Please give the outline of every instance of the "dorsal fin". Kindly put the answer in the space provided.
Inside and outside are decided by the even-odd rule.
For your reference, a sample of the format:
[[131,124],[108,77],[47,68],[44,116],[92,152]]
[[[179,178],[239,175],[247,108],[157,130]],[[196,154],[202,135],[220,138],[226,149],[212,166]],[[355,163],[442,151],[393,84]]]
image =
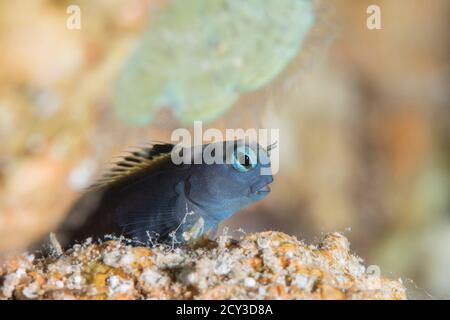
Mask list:
[[129,154],[123,157],[115,163],[115,166],[102,176],[99,180],[89,187],[89,191],[100,190],[117,182],[143,169],[148,168],[165,158],[170,156],[174,146],[173,144],[162,144],[158,143],[135,151],[128,151]]

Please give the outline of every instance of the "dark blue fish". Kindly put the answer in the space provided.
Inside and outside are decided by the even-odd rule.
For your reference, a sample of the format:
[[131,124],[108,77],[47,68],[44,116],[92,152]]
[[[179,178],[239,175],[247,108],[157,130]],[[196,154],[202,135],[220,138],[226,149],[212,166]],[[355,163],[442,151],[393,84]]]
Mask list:
[[[57,232],[57,237],[64,245],[83,240],[88,237],[100,238],[107,234],[123,235],[141,243],[147,243],[150,238],[179,243],[184,243],[216,229],[221,222],[248,205],[264,198],[270,191],[269,185],[273,180],[270,168],[269,152],[271,145],[266,150],[257,144],[247,144],[238,140],[229,142],[220,142],[201,146],[201,150],[213,150],[212,155],[218,150],[224,151],[217,156],[222,158],[222,163],[202,164],[194,164],[193,158],[195,153],[193,148],[177,150],[173,144],[155,144],[150,148],[131,153],[121,161],[83,196],[73,207],[66,220]],[[171,159],[174,152],[186,156],[186,152],[193,155],[187,157],[188,161],[177,164]]]

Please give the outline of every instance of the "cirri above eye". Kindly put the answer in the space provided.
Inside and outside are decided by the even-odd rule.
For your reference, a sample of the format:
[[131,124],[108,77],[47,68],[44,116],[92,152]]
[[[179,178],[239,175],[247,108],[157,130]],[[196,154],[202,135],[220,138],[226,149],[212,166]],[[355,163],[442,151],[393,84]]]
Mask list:
[[251,170],[256,167],[257,163],[257,157],[254,151],[250,148],[246,146],[238,146],[234,151],[232,157],[232,164],[233,168],[240,172],[247,172]]

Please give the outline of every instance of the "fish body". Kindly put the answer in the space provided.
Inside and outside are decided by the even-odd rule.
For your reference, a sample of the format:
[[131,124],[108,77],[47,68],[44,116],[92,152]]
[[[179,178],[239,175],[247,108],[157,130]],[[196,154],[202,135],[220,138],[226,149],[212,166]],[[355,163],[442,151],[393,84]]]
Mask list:
[[195,163],[194,158],[196,152],[193,148],[181,150],[181,154],[191,154],[178,164],[173,161],[175,146],[171,144],[157,144],[150,148],[137,152],[119,162],[105,178],[94,185],[72,208],[66,220],[56,233],[63,245],[83,240],[88,237],[100,238],[107,234],[122,235],[140,243],[147,243],[151,239],[181,243],[189,241],[217,228],[220,223],[241,209],[264,198],[270,191],[269,185],[273,180],[272,174],[263,174],[263,169],[271,169],[268,151],[256,144],[246,144],[239,140],[202,145],[200,150],[203,155],[206,147],[210,150],[222,150],[224,155],[218,154],[219,163]]

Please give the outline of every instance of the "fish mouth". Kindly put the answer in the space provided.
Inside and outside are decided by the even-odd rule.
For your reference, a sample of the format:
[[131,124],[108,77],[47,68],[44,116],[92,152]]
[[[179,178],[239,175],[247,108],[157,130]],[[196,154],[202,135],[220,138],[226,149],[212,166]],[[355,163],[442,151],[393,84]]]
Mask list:
[[271,190],[270,186],[268,185],[266,185],[256,191],[255,193],[259,195],[264,194],[266,194],[270,192]]

